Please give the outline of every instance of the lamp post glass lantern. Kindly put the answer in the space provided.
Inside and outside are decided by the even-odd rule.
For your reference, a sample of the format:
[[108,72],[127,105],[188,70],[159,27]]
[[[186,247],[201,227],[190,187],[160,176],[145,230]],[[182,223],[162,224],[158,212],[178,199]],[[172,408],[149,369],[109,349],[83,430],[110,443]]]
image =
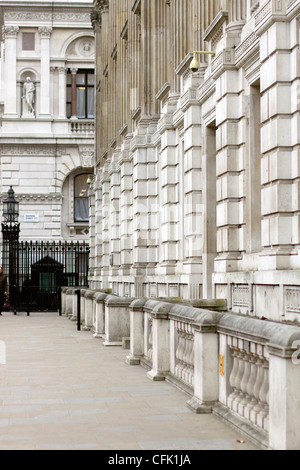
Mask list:
[[[16,305],[16,297],[18,294],[18,248],[20,228],[20,224],[18,223],[19,211],[19,203],[15,200],[13,187],[10,186],[7,199],[3,200],[3,209],[2,234],[3,238],[2,255],[2,263],[3,271],[8,274],[8,279],[10,303],[11,307]],[[15,313],[16,315],[16,308]]]
[[10,225],[19,223],[18,222],[19,212],[19,203],[15,200],[14,195],[15,194],[13,189],[11,185],[10,187],[7,199],[3,201],[3,219],[4,223],[10,224]]

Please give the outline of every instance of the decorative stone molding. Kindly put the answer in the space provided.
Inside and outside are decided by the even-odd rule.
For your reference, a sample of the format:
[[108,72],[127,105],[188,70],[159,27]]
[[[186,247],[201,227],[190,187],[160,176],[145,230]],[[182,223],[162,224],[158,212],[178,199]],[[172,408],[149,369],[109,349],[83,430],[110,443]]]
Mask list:
[[235,57],[235,52],[234,48],[226,48],[220,52],[212,62],[211,67],[211,69],[212,75],[215,80],[220,77],[222,73],[227,70],[231,70],[236,68]]
[[86,36],[77,39],[72,42],[68,47],[66,52],[66,56],[69,57],[83,57],[87,59],[93,57],[95,53],[95,49],[94,38],[90,36]]
[[39,33],[41,37],[42,38],[49,39],[53,30],[53,28],[48,26],[42,26],[40,27],[39,28]]
[[255,15],[255,30],[257,35],[260,35],[269,28],[271,24],[275,21],[288,21],[287,12],[287,0],[267,0],[262,6],[261,8],[256,11]]
[[19,27],[17,26],[3,26],[2,31],[3,37],[4,39],[11,38],[17,38],[18,33],[19,31]]
[[211,42],[212,47],[215,48],[220,40],[223,34],[224,28],[227,25],[228,21],[228,11],[223,10],[218,13],[218,14],[204,33],[203,38],[204,41]]
[[71,13],[70,10],[58,9],[54,12],[43,9],[43,11],[34,10],[28,11],[28,7],[27,9],[22,11],[22,8],[14,10],[12,7],[11,10],[5,13],[5,21],[13,21],[19,24],[26,22],[31,23],[56,22],[60,23],[64,22],[69,23],[73,22],[80,23],[90,23],[90,10],[88,9],[85,10],[74,8]]
[[235,58],[237,67],[241,67],[248,59],[249,56],[253,57],[254,53],[255,55],[255,50],[259,51],[259,39],[255,32],[252,32],[246,39],[242,41],[240,45],[236,48],[235,53]]

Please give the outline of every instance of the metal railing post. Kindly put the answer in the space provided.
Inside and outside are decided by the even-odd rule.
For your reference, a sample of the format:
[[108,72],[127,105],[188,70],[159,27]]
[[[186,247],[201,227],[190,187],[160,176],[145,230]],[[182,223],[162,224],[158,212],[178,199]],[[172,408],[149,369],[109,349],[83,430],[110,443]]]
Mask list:
[[77,331],[80,331],[81,329],[81,304],[80,289],[79,289],[74,292],[77,294]]

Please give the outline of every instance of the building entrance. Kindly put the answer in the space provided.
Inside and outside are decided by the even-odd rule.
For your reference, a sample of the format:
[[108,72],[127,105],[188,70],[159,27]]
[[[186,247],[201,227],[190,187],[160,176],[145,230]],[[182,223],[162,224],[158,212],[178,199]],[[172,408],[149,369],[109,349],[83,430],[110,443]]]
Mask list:
[[30,311],[60,311],[61,305],[61,286],[88,287],[89,255],[89,245],[84,242],[51,242],[47,241],[23,242],[17,241],[9,244],[4,243],[2,257],[2,265],[4,273],[8,275],[9,287],[9,294],[5,310],[13,310],[15,314],[19,311],[26,311],[29,315]]

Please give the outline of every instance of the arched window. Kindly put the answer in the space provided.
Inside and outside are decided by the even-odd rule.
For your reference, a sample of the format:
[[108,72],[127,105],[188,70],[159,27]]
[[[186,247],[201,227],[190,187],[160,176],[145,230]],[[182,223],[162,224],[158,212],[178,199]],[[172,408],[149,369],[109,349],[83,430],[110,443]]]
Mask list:
[[88,195],[89,185],[87,181],[91,174],[84,173],[86,174],[80,174],[74,178],[74,222],[89,222],[89,199]]

